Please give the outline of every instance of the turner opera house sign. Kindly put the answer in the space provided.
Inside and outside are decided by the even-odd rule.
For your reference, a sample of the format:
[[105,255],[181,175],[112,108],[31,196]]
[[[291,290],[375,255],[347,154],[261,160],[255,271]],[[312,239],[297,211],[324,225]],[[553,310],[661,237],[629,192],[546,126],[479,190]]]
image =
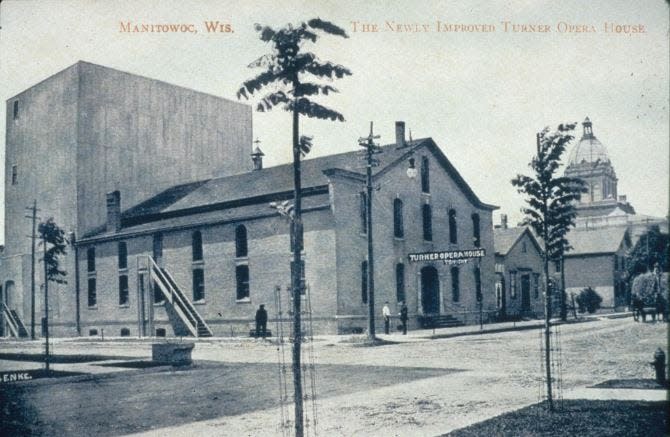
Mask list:
[[461,264],[467,262],[469,259],[485,257],[485,249],[478,248],[478,249],[463,250],[443,251],[432,252],[414,253],[408,254],[409,262],[438,261],[442,261],[448,264]]

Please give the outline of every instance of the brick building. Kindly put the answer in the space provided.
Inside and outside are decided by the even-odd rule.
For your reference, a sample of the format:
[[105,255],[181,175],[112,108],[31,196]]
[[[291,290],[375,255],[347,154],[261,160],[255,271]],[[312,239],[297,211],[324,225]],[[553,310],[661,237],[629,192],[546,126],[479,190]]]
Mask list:
[[[9,100],[7,146],[7,245],[2,262],[3,301],[24,323],[30,319],[29,254],[29,221],[22,218],[26,206],[35,198],[40,209],[71,233],[73,243],[66,263],[69,284],[55,288],[49,304],[52,330],[57,335],[95,335],[103,329],[107,335],[227,335],[244,333],[251,324],[258,304],[266,304],[271,320],[290,307],[288,287],[291,266],[289,225],[268,203],[292,199],[292,170],[290,164],[263,169],[260,149],[252,153],[251,110],[249,106],[99,66],[80,62]],[[420,315],[475,310],[477,289],[481,291],[485,310],[495,308],[491,213],[496,207],[481,202],[432,139],[405,141],[404,123],[398,122],[395,143],[383,146],[374,171],[373,224],[377,307],[387,299],[397,313],[399,300],[407,303],[412,326]],[[367,269],[363,179],[359,154],[351,152],[303,161],[305,298],[316,333],[352,332],[366,327],[367,289],[363,278]],[[408,254],[481,248],[487,253],[482,259],[457,265],[441,261],[410,262]],[[420,177],[411,179],[406,174],[410,162],[418,164]],[[46,174],[52,193],[38,191]],[[48,150],[51,163],[35,162]],[[36,298],[37,314],[41,314],[41,300]]]
[[543,251],[533,232],[527,226],[510,228],[507,227],[507,217],[502,214],[502,224],[494,229],[495,265],[496,278],[495,289],[496,307],[502,316],[526,316],[541,317],[544,313]]

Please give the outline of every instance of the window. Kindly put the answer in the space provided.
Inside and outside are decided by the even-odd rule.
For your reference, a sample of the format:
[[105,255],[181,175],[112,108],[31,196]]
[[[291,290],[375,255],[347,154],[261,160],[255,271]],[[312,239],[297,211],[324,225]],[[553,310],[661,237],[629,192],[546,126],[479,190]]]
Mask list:
[[394,237],[399,238],[404,238],[403,210],[403,202],[399,199],[395,199],[393,207],[394,207]]
[[618,264],[619,258],[619,257],[615,255],[614,258],[614,271],[618,271],[619,267],[619,262]]
[[306,290],[305,271],[305,261],[301,259],[300,266],[301,264],[301,268],[300,272],[296,272],[294,271],[295,267],[295,263],[293,260],[291,263],[291,278],[294,278],[294,275],[299,275],[300,279],[300,291],[301,295],[304,295]]
[[13,102],[13,119],[16,120],[19,118],[19,101],[17,100]]
[[432,213],[430,205],[425,204],[422,208],[423,222],[423,239],[427,241],[432,241]]
[[521,251],[523,253],[527,253],[527,246],[526,242],[522,242],[522,246]]
[[119,305],[124,306],[128,305],[129,301],[129,297],[128,276],[126,275],[119,275]]
[[460,296],[460,289],[459,268],[457,267],[451,267],[452,290],[452,302],[459,302]]
[[163,237],[162,233],[158,233],[153,235],[153,256],[154,260],[158,263],[158,261],[162,258],[163,246]]
[[164,328],[156,328],[155,333],[156,333],[156,337],[166,337],[166,329]]
[[405,291],[404,264],[398,263],[395,270],[396,276],[396,298],[397,302],[405,302]]
[[556,262],[555,260],[555,271],[558,272],[556,273],[561,272],[561,260],[557,260]]
[[89,278],[88,281],[88,306],[90,307],[94,307],[97,305],[96,284],[96,278]]
[[473,242],[475,247],[480,247],[481,243],[480,234],[480,219],[479,214],[475,213],[470,217],[472,218],[473,234]]
[[193,269],[192,274],[193,299],[195,302],[199,301],[203,301],[205,298],[204,269]]
[[240,225],[236,227],[235,232],[236,257],[246,257],[248,254],[247,233],[247,229],[244,225]]
[[97,336],[98,334],[98,330],[94,328],[95,329],[89,329],[89,336]]
[[368,300],[368,283],[367,279],[368,273],[368,264],[366,260],[361,263],[361,296],[363,304],[367,304]]
[[360,226],[360,230],[364,235],[367,231],[367,196],[365,192],[359,192],[359,204]]
[[481,285],[481,271],[479,266],[475,266],[473,270],[474,276],[475,286],[476,298],[477,302],[481,302],[483,298],[482,294]]
[[87,271],[90,272],[95,272],[95,249],[94,247],[90,247],[87,251]]
[[237,292],[236,297],[237,300],[245,300],[250,298],[249,277],[249,269],[248,265],[237,265],[236,268],[236,288]]
[[421,168],[421,184],[423,193],[429,193],[430,191],[429,165],[429,161],[427,157],[422,157]]
[[536,299],[539,298],[539,286],[540,276],[538,273],[534,273],[533,276],[534,284],[533,282],[534,296]]
[[12,168],[12,185],[17,185],[18,183],[18,169],[17,165],[13,165]]
[[510,297],[513,299],[517,298],[516,297],[517,282],[516,281],[516,272],[510,272]]
[[127,269],[127,244],[124,242],[119,242],[118,245],[118,269],[121,270]]
[[120,332],[120,336],[122,337],[126,337],[130,336],[130,330],[127,328],[121,328]]
[[457,243],[457,231],[456,212],[454,209],[450,209],[448,213],[449,221],[449,237],[450,243],[455,244]]
[[192,261],[202,261],[203,259],[202,235],[200,231],[195,231],[192,235]]

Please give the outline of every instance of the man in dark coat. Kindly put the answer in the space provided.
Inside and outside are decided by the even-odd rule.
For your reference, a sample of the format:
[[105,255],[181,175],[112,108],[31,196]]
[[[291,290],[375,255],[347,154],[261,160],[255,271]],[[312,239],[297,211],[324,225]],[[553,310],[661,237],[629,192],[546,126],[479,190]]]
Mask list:
[[267,321],[268,317],[267,312],[264,307],[262,303],[256,313],[255,319],[256,325],[256,337],[262,337],[264,340],[266,336]]
[[407,335],[408,310],[406,305],[403,302],[400,312],[400,318],[402,325],[403,335]]

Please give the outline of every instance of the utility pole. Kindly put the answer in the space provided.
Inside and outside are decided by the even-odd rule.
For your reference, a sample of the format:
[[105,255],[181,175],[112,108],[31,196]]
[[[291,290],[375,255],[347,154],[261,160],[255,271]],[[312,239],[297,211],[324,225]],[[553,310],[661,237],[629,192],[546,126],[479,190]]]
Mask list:
[[29,210],[32,214],[25,217],[32,220],[32,234],[28,237],[32,239],[31,244],[31,332],[30,334],[33,341],[35,338],[35,299],[36,295],[35,290],[35,258],[36,222],[37,218],[36,214],[38,210],[36,207],[36,199],[31,207],[26,207],[26,210]]
[[367,272],[368,316],[368,340],[372,342],[375,340],[375,334],[374,291],[374,272],[372,212],[372,194],[373,190],[372,183],[372,167],[378,165],[378,160],[373,158],[373,154],[381,153],[380,146],[373,141],[381,137],[378,135],[373,135],[373,122],[370,122],[370,132],[368,136],[359,138],[358,142],[360,146],[365,148],[366,166],[366,222],[367,244],[368,259]]
[[44,272],[44,317],[45,351],[45,361],[46,371],[47,377],[49,374],[49,331],[48,308],[48,278],[47,251],[47,244],[46,233],[43,236],[43,250],[44,258],[43,256]]

